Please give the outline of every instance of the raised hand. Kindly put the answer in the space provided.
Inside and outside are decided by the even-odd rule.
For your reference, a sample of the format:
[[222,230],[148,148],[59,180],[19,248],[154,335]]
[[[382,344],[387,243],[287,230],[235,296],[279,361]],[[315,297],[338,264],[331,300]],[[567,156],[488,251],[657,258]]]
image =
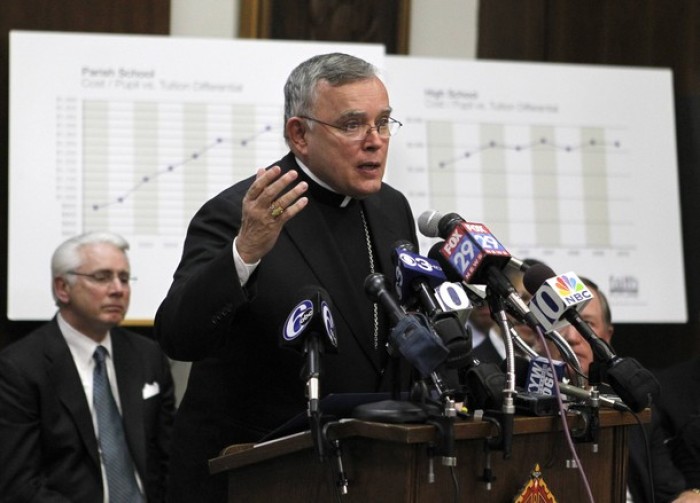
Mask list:
[[300,212],[308,203],[308,197],[302,197],[309,185],[305,182],[294,183],[299,174],[292,169],[280,177],[281,169],[277,166],[268,169],[258,168],[256,179],[247,192],[243,199],[241,228],[236,243],[237,250],[243,260],[247,263],[255,263],[268,253],[274,245],[284,224]]

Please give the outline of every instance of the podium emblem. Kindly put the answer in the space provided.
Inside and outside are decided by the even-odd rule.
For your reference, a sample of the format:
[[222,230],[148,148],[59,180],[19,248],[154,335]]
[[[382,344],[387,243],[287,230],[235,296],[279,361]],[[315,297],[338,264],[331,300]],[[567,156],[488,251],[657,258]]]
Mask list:
[[530,474],[530,479],[524,486],[519,494],[513,499],[514,503],[556,503],[556,499],[547,486],[540,469],[539,464],[536,464],[534,469]]

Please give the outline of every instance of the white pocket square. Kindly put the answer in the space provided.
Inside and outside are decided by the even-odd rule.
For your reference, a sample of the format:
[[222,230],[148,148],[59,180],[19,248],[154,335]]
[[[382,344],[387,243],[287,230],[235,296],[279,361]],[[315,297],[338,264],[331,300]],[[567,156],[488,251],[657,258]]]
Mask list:
[[144,401],[145,400],[159,394],[160,390],[158,381],[151,383],[146,383],[143,388],[142,393]]

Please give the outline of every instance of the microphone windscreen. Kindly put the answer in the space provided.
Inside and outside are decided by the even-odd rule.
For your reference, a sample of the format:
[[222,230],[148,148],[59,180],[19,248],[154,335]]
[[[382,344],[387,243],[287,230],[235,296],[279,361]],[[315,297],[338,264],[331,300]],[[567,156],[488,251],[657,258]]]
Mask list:
[[502,407],[503,401],[503,390],[506,384],[505,373],[499,368],[499,364],[474,360],[474,363],[466,370],[465,377],[469,404],[471,409],[475,410],[482,409],[498,410]]
[[532,295],[534,295],[543,283],[548,279],[556,276],[556,274],[551,268],[544,264],[535,264],[527,269],[523,276],[523,285],[528,292]]
[[370,300],[377,302],[381,291],[387,289],[385,278],[383,274],[377,273],[372,273],[365,278],[364,286],[365,292]]
[[659,382],[649,370],[645,368],[634,358],[621,358],[607,369],[606,375],[606,379],[615,392],[630,409],[634,412],[640,412],[651,405],[652,402],[657,399],[660,393],[661,389]]
[[449,213],[441,217],[437,225],[438,227],[438,235],[446,239],[455,228],[458,225],[465,221],[459,214],[455,213]]
[[434,244],[429,251],[428,258],[432,259],[439,263],[445,275],[450,282],[454,282],[461,283],[462,279],[460,275],[455,270],[451,263],[447,259],[440,251],[445,241],[441,241]]
[[458,369],[467,367],[471,361],[471,356],[472,345],[470,333],[454,312],[444,312],[436,315],[432,321],[433,328],[450,352],[445,363],[446,368]]
[[441,213],[435,210],[426,210],[418,217],[418,226],[420,233],[427,237],[439,237],[438,225],[442,215]]
[[418,253],[417,247],[409,241],[404,239],[396,241],[392,246],[392,250],[394,251],[393,255],[396,255],[397,250],[403,250],[408,251],[414,253]]
[[449,354],[449,350],[436,334],[431,330],[429,322],[425,316],[419,313],[403,316],[392,329],[389,336],[389,340],[393,347],[397,348],[399,352],[423,377],[427,376],[446,360]]
[[[529,370],[529,361],[528,359],[518,355],[515,355],[514,360],[515,380],[515,384],[517,387],[524,388],[526,384]],[[504,372],[508,371],[507,370],[507,360],[503,359],[500,365],[500,369]]]

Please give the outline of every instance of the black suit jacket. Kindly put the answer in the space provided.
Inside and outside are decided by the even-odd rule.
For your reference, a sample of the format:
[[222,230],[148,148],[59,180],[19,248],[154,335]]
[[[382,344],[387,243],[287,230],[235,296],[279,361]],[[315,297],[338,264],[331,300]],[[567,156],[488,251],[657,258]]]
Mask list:
[[[55,319],[4,349],[0,354],[0,502],[47,502],[98,503],[104,499],[97,441],[86,396],[69,349]],[[127,441],[149,502],[163,501],[164,497],[174,406],[174,392],[169,363],[156,343],[138,334],[116,328],[111,331],[113,356]],[[159,393],[144,399],[144,385],[158,383]]]
[[[656,372],[656,376],[661,386],[661,393],[656,403],[652,404],[652,422],[646,429],[650,445],[655,497],[656,503],[666,503],[672,501],[681,492],[689,488],[700,488],[700,359],[693,359]],[[647,466],[647,457],[644,440],[640,431],[635,428],[630,430],[629,444],[630,452],[629,486],[635,502],[644,503],[652,500],[648,497],[650,487]]]
[[[285,171],[295,169],[310,183],[308,207],[285,225],[275,246],[263,259],[244,289],[239,284],[232,255],[232,242],[240,227],[242,198],[252,182],[252,177],[229,188],[205,204],[194,217],[188,229],[182,259],[169,292],[156,314],[155,331],[167,354],[178,360],[194,360],[185,394],[176,418],[172,473],[174,500],[224,501],[225,479],[211,481],[206,462],[225,447],[235,443],[256,441],[305,409],[304,384],[299,377],[304,358],[297,352],[279,347],[282,323],[299,300],[298,292],[305,285],[320,286],[330,294],[338,337],[338,354],[322,355],[321,394],[390,390],[392,378],[384,348],[374,349],[371,329],[363,321],[371,310],[371,303],[364,292],[365,275],[358,277],[352,273],[352,262],[360,255],[368,255],[364,237],[350,244],[342,242],[329,215],[338,209],[324,199],[329,194],[304,176],[290,153],[277,164]],[[380,192],[361,201],[373,241],[377,268],[393,283],[392,247],[399,239],[416,243],[415,223],[406,197],[384,183]]]

